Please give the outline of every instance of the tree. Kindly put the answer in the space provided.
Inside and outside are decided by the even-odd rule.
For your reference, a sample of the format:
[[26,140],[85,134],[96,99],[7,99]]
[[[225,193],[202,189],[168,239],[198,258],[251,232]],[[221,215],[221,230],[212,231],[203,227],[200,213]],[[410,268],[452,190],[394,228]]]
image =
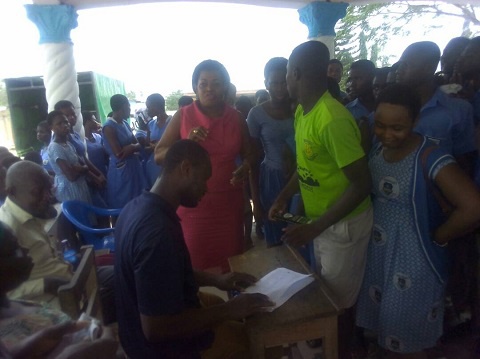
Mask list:
[[129,91],[126,93],[126,97],[131,101],[135,101],[137,100],[137,96],[135,92],[136,91]]
[[[399,35],[408,36],[405,26],[416,17],[431,20],[447,17],[458,17],[464,20],[462,33],[451,34],[452,37],[459,36],[471,37],[480,32],[480,19],[477,15],[480,7],[467,4],[460,5],[437,2],[426,5],[414,5],[407,2],[387,4],[374,4],[348,7],[347,14],[337,25],[336,50],[335,57],[344,64],[344,78],[348,72],[351,63],[360,59],[370,59],[379,67],[391,65],[391,57],[382,55],[382,51],[390,35]],[[430,20],[430,25],[425,26],[425,33],[437,26]]]
[[183,94],[182,90],[176,90],[167,96],[165,100],[166,104],[166,110],[169,111],[173,111],[178,109],[178,101],[183,95]]

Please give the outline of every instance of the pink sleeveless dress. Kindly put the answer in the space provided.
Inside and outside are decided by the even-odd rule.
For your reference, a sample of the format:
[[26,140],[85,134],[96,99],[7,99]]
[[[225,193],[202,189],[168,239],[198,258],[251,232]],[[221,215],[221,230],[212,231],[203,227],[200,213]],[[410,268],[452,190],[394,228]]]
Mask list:
[[181,125],[180,130],[181,138],[186,139],[192,128],[202,126],[208,129],[209,133],[205,141],[199,142],[209,153],[212,165],[212,175],[208,182],[208,191],[196,208],[179,207],[177,213],[181,219],[182,227],[194,269],[202,270],[220,267],[224,273],[229,270],[227,261],[229,257],[240,254],[244,251],[243,217],[244,199],[241,185],[233,186],[230,182],[232,174],[237,167],[236,161],[239,157],[242,141],[242,133],[241,124],[238,112],[231,107],[226,105],[222,117],[212,118],[205,116],[195,102],[181,109]]

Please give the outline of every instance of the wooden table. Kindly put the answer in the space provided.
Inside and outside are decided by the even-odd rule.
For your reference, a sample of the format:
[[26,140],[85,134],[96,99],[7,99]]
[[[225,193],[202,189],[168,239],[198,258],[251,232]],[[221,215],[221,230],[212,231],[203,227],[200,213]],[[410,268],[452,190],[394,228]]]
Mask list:
[[[286,303],[272,312],[258,313],[248,318],[246,324],[253,358],[265,358],[265,348],[319,338],[322,338],[322,347],[326,359],[338,359],[338,351],[337,317],[341,312],[336,305],[332,295],[319,278],[315,276],[316,280],[290,298]],[[231,271],[250,273],[259,279],[274,269],[282,267],[301,273],[311,273],[307,265],[297,251],[287,245],[274,247],[269,249],[251,250],[242,255],[235,256],[229,259]]]

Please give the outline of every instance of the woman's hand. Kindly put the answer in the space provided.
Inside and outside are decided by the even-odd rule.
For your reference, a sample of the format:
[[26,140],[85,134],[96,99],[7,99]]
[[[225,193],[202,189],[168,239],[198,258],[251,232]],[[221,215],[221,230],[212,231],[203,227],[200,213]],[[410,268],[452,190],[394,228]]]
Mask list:
[[122,160],[128,157],[134,153],[140,150],[139,146],[141,145],[137,144],[130,144],[128,145],[123,147],[121,151],[117,155],[117,157],[121,160]]
[[208,134],[208,129],[207,129],[202,126],[198,126],[200,127],[195,127],[190,130],[188,137],[188,139],[198,142],[203,141],[207,138]]
[[231,184],[234,185],[241,183],[243,183],[243,181],[247,180],[250,172],[250,165],[245,162],[240,166],[232,173],[232,177],[230,181]]
[[101,174],[98,176],[94,174],[94,173],[90,171],[87,176],[90,181],[94,186],[94,187],[98,189],[102,189],[105,188],[107,181],[106,183],[106,179],[103,174]]
[[77,164],[79,165],[74,165],[72,166],[75,171],[80,174],[87,174],[89,171],[88,166],[84,165],[83,165]]

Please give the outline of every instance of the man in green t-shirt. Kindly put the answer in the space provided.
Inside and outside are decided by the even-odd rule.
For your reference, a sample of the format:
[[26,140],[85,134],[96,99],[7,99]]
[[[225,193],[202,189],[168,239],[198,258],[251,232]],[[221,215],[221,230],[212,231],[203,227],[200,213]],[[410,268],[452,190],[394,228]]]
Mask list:
[[366,260],[366,253],[372,226],[372,212],[369,195],[371,190],[371,180],[367,160],[360,143],[361,139],[360,133],[354,119],[347,109],[330,95],[327,89],[327,71],[329,59],[328,49],[322,42],[310,41],[297,46],[290,56],[287,68],[287,85],[290,96],[298,101],[299,105],[295,115],[295,133],[297,160],[297,170],[287,185],[279,195],[269,212],[270,218],[274,218],[275,214],[286,212],[288,200],[300,190],[305,209],[306,216],[314,220],[309,224],[297,225],[287,228],[282,238],[284,242],[296,246],[301,246],[313,241],[317,271],[336,296],[340,308],[350,308],[355,304],[362,281]]

